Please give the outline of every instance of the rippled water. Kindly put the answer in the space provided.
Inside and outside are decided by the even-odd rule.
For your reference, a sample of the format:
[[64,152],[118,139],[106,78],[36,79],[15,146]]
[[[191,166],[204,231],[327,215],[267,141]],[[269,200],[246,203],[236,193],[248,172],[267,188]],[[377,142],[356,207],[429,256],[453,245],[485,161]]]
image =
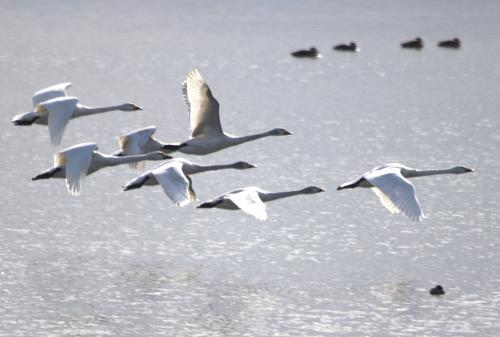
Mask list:
[[[2,159],[0,250],[0,336],[491,336],[500,334],[500,230],[498,149],[500,145],[500,64],[499,57],[500,5],[495,1],[473,1],[363,2],[304,1],[288,2],[221,1],[216,4],[180,1],[89,1],[1,2],[0,66]],[[36,126],[23,128],[10,125],[13,114],[29,110],[31,94],[41,87],[64,81],[74,82],[70,92],[88,106],[133,101],[146,109],[138,113],[114,112],[69,122],[62,147],[86,141],[98,142],[101,152],[114,152],[118,135],[143,126],[158,125],[158,138],[167,141],[184,141],[189,127],[179,85],[192,67],[198,67],[221,104],[222,125],[228,132],[242,135],[282,126],[294,132],[294,136],[263,139],[208,156],[189,158],[204,165],[244,160],[259,166],[256,170],[207,173],[192,177],[201,202],[233,188],[254,185],[273,191],[316,185],[328,188],[324,194],[279,200],[268,205],[269,220],[262,223],[240,212],[195,209],[195,205],[176,210],[159,188],[151,187],[124,193],[119,188],[136,174],[125,166],[104,170],[87,178],[81,197],[71,198],[61,180],[31,182],[30,178],[51,166],[54,149],[49,146],[47,128]],[[427,220],[414,224],[401,215],[389,215],[370,190],[335,191],[336,186],[388,160],[423,169],[466,165],[476,168],[476,173],[460,176],[437,176],[414,181]],[[314,44],[324,56],[318,60],[296,60],[288,52]],[[421,35],[426,45],[420,52],[400,50],[399,42]],[[438,40],[456,36],[463,40],[462,50],[441,50],[434,46]],[[332,52],[331,45],[355,40],[362,50],[356,54]],[[428,290],[439,282],[447,292],[441,299],[429,296]]]

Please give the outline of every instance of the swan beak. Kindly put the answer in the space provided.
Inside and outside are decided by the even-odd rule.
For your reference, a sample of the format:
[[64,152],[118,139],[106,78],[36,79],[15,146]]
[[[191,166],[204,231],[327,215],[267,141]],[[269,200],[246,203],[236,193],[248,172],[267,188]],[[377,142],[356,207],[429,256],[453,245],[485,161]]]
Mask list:
[[465,172],[473,172],[476,170],[469,168],[465,168]]
[[293,135],[293,133],[287,130],[285,130],[285,135]]
[[139,106],[134,106],[133,111],[139,110],[143,110],[143,108]]
[[319,188],[321,192],[325,192],[327,190],[324,188]]

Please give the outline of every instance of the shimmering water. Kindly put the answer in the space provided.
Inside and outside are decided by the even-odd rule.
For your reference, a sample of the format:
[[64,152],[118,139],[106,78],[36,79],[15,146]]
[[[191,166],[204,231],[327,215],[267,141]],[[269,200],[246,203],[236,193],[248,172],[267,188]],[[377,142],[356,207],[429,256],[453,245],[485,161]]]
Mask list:
[[[214,4],[186,1],[45,1],[0,1],[2,29],[0,40],[1,135],[0,336],[491,336],[500,334],[500,230],[498,149],[500,145],[500,39],[500,4],[495,1],[377,1],[273,1],[221,1]],[[114,112],[69,122],[61,147],[87,141],[97,142],[104,153],[115,151],[117,135],[151,124],[158,125],[158,138],[167,141],[184,141],[188,128],[186,109],[181,96],[180,83],[191,68],[198,67],[221,104],[222,125],[228,132],[242,135],[282,126],[294,132],[294,136],[265,139],[191,161],[207,164],[245,160],[258,166],[256,170],[209,173],[192,177],[200,201],[232,189],[252,185],[273,191],[298,188],[313,184],[328,188],[324,194],[277,201],[268,205],[269,220],[262,223],[240,212],[173,207],[160,189],[151,187],[125,193],[119,188],[136,174],[125,166],[104,170],[87,178],[81,197],[71,198],[61,180],[33,182],[29,179],[52,165],[52,152],[46,127],[15,127],[9,122],[14,114],[29,110],[31,94],[39,88],[65,81],[74,82],[71,92],[87,105],[104,105],[132,101],[146,108],[138,113]],[[336,186],[388,160],[423,169],[466,165],[476,168],[476,173],[460,176],[438,176],[414,180],[427,220],[413,224],[401,215],[390,216],[370,190],[335,191]],[[291,59],[288,52],[315,45],[324,57],[314,61]],[[399,50],[399,42],[421,35],[426,45],[420,52]],[[463,40],[462,50],[438,50],[436,41],[456,36]],[[333,44],[355,40],[362,51],[355,54],[332,52]],[[439,282],[448,293],[439,299],[429,296],[428,290]]]

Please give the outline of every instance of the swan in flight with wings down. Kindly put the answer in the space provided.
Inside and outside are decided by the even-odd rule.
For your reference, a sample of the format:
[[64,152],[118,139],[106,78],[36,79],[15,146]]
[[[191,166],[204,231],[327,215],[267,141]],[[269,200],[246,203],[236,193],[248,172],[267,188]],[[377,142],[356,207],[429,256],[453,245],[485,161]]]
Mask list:
[[283,192],[271,192],[265,191],[257,187],[248,187],[231,191],[223,194],[210,201],[201,204],[196,208],[219,208],[229,210],[236,210],[240,209],[244,212],[249,214],[260,220],[265,220],[268,218],[265,204],[263,203],[278,199],[290,197],[295,195],[320,193],[325,191],[325,189],[314,186],[310,186],[303,189]]
[[54,155],[54,166],[42,173],[32,178],[33,181],[42,179],[57,178],[65,178],[68,192],[74,196],[79,195],[84,178],[102,168],[112,166],[134,162],[147,160],[156,161],[168,159],[172,159],[172,157],[167,155],[162,152],[152,152],[144,155],[128,156],[124,156],[120,157],[104,154],[97,151],[98,147],[93,143],[82,143],[60,151]]
[[174,158],[153,169],[145,172],[126,184],[124,188],[125,191],[142,187],[144,185],[155,185],[160,184],[166,194],[176,206],[183,207],[196,200],[195,193],[192,186],[192,182],[190,175],[208,171],[227,169],[245,169],[254,168],[255,166],[242,161],[223,165],[198,165],[182,158]]
[[82,105],[78,103],[78,98],[67,95],[67,88],[71,86],[71,83],[62,83],[38,91],[33,94],[33,111],[28,112],[16,115],[12,121],[15,125],[22,126],[28,126],[35,124],[48,125],[50,138],[52,144],[57,145],[61,142],[66,126],[70,119],[116,110],[123,111],[129,111],[142,110],[141,107],[131,103],[102,107],[90,107]]
[[396,163],[391,163],[377,167],[366,173],[356,180],[340,185],[337,190],[360,187],[371,188],[379,198],[383,206],[388,209],[391,213],[397,213],[401,212],[414,221],[420,221],[425,217],[417,199],[414,186],[407,178],[444,174],[461,174],[475,171],[472,169],[461,166],[457,166],[449,169],[427,170],[418,170]]
[[137,130],[119,138],[120,142],[121,153],[126,154],[139,153],[151,150],[157,150],[161,149],[167,153],[178,151],[186,154],[199,155],[205,155],[233,146],[265,137],[291,135],[289,131],[281,128],[277,128],[266,132],[245,136],[233,136],[228,134],[223,131],[219,115],[219,104],[213,95],[208,85],[197,69],[193,69],[188,75],[182,86],[182,90],[185,102],[189,110],[189,118],[191,131],[190,139],[184,142],[175,144],[167,143],[163,143],[152,137],[153,133],[157,130],[154,126]]

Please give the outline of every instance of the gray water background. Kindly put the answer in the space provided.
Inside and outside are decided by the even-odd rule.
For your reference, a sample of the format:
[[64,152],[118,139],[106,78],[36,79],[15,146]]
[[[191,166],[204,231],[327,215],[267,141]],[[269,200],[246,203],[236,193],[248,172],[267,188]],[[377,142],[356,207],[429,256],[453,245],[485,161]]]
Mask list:
[[[215,1],[1,1],[0,12],[1,181],[0,272],[0,336],[495,336],[500,334],[499,124],[500,92],[500,3],[496,1]],[[296,197],[268,204],[269,221],[261,222],[241,212],[174,207],[157,186],[123,193],[120,187],[136,175],[127,167],[107,168],[87,178],[80,198],[71,198],[61,180],[31,182],[30,178],[51,166],[53,152],[45,126],[15,127],[9,122],[14,114],[29,110],[32,92],[57,82],[72,81],[71,92],[84,104],[97,106],[132,101],[145,107],[144,112],[112,112],[69,122],[61,148],[88,141],[96,142],[105,154],[117,149],[117,135],[148,125],[158,125],[157,137],[165,141],[183,141],[188,135],[188,118],[179,87],[189,70],[197,66],[221,104],[222,125],[227,132],[243,135],[282,126],[294,132],[294,136],[263,139],[207,156],[189,158],[204,165],[244,160],[257,165],[258,169],[201,174],[192,178],[201,202],[233,188],[254,185],[274,192],[317,184],[328,189],[324,194]],[[477,172],[461,176],[437,176],[413,180],[426,217],[422,223],[413,223],[401,215],[389,215],[370,190],[335,191],[336,186],[380,164],[392,161],[423,169],[467,165]],[[324,56],[318,60],[291,59],[288,52],[315,45]],[[463,40],[462,50],[443,50],[434,46],[438,40],[456,36]],[[421,35],[426,45],[420,52],[399,49],[399,42]],[[333,44],[355,40],[362,50],[357,54],[332,52]],[[442,298],[430,297],[428,290],[439,282],[448,293]]]

